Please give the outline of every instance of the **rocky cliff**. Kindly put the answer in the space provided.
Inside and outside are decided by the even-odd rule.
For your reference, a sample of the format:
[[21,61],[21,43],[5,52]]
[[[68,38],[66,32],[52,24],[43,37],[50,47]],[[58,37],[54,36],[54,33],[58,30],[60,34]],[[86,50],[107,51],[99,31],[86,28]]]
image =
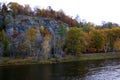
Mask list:
[[[4,29],[6,34],[6,38],[7,37],[9,41],[9,45],[8,48],[9,46],[8,52],[9,56],[14,56],[19,54],[23,56],[26,55],[30,56],[34,56],[38,58],[45,59],[53,57],[59,57],[63,56],[64,53],[62,49],[60,49],[59,44],[56,43],[59,43],[61,39],[59,34],[58,29],[60,28],[61,24],[66,28],[69,26],[61,21],[57,21],[53,19],[37,17],[33,16],[23,15],[17,15],[14,17],[10,14],[8,14],[4,16],[0,15],[0,23],[2,26],[3,22],[4,18],[5,18],[7,23],[6,24]],[[20,47],[21,44],[25,42],[25,35],[28,30],[32,28],[37,30],[37,37],[34,42],[34,45],[22,48]],[[44,26],[42,27],[48,31],[48,33],[47,34],[43,34],[41,30],[40,29],[41,26]],[[30,50],[26,49],[28,48],[32,50]],[[23,47],[25,45],[21,46]],[[12,48],[13,46],[13,49],[10,48]],[[31,33],[33,33],[32,31]],[[27,43],[28,45],[28,42]],[[10,52],[9,50],[10,49]],[[24,49],[26,50],[23,50]]]

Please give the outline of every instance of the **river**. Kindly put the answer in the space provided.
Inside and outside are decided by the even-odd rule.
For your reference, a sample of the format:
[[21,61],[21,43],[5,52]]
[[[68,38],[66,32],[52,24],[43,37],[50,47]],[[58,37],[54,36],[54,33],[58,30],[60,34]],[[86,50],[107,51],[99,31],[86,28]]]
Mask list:
[[103,60],[89,61],[73,62],[62,63],[52,64],[38,64],[28,65],[24,65],[8,66],[0,67],[0,80],[120,80],[120,59],[112,59],[108,60]]

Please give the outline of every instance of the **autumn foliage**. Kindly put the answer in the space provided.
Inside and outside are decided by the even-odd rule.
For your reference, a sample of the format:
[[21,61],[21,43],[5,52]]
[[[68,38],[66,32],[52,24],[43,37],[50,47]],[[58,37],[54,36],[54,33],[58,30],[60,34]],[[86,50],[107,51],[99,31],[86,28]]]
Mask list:
[[[109,22],[105,23],[102,25],[94,25],[93,23],[82,21],[84,22],[79,22],[75,19],[72,18],[65,14],[62,10],[58,11],[53,10],[50,6],[46,9],[35,8],[33,11],[30,6],[28,4],[24,5],[21,5],[15,2],[10,2],[10,3],[2,5],[2,9],[0,13],[4,18],[2,24],[0,24],[0,42],[3,42],[1,43],[5,45],[4,50],[7,50],[7,48],[11,49],[11,53],[12,53],[16,52],[12,50],[15,50],[11,47],[18,49],[15,54],[20,52],[21,54],[24,53],[28,53],[31,55],[36,55],[44,53],[46,55],[46,59],[50,57],[49,52],[53,56],[58,53],[62,55],[64,54],[69,55],[76,55],[78,56],[83,53],[100,53],[115,52],[120,51],[120,28],[118,24]],[[15,21],[15,19],[16,15],[20,15],[43,18],[50,18],[48,19],[52,20],[54,19],[57,23],[58,21],[58,26],[55,27],[57,28],[51,32],[50,31],[49,26],[45,26],[38,25],[41,27],[37,28],[28,28],[28,29],[24,34],[24,35],[21,40],[17,41],[17,37],[22,33],[16,31],[14,27],[13,30],[13,35],[12,35],[10,40],[5,36],[5,29],[8,22],[7,21],[6,15],[7,13],[10,15],[12,15]],[[65,22],[67,25],[69,26],[65,26]],[[41,39],[38,39],[38,35],[39,37]],[[16,43],[18,46],[16,48]],[[31,26],[34,27],[34,25]]]
[[81,52],[84,53],[101,53],[101,52],[103,53],[116,51],[120,51],[120,28],[118,27],[113,28],[109,29],[95,29],[90,31],[89,33],[81,31],[80,28],[72,27],[74,28],[71,28],[68,32],[68,34],[66,38],[66,49],[64,50],[68,51],[66,52],[70,54],[72,53],[74,54],[75,53],[77,54]]
[[36,8],[32,11],[31,7],[27,4],[26,5],[22,5],[16,2],[11,2],[7,4],[3,4],[2,8],[2,12],[5,13],[5,12],[9,12],[9,11],[13,13],[14,16],[18,14],[22,14],[26,15],[37,16],[42,17],[49,18],[62,21],[63,22],[69,24],[69,26],[76,26],[77,25],[77,21],[71,17],[66,15],[62,10],[58,11],[53,10],[50,5],[47,9],[42,9]]

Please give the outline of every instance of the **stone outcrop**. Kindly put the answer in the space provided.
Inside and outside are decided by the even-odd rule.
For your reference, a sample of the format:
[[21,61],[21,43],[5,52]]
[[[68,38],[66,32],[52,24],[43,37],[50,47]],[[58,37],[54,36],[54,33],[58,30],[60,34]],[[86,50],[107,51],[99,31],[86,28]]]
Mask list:
[[[25,33],[28,29],[33,28],[37,29],[39,30],[40,28],[40,26],[44,26],[44,28],[47,28],[49,30],[50,34],[49,38],[48,36],[46,37],[42,36],[42,35],[39,31],[38,33],[38,39],[35,41],[37,41],[42,44],[41,45],[40,52],[39,50],[37,55],[45,55],[44,58],[48,58],[51,57],[51,54],[57,54],[58,51],[56,51],[57,49],[55,45],[55,41],[56,42],[55,40],[58,40],[57,38],[59,37],[58,34],[57,30],[61,23],[67,27],[68,27],[68,25],[60,21],[52,20],[54,19],[44,18],[32,16],[22,15],[16,15],[15,19],[14,17],[13,19],[12,15],[8,14],[6,16],[7,24],[5,28],[6,34],[9,39],[13,38],[17,38],[17,42],[19,45],[19,43],[24,36]],[[3,17],[4,16],[0,15],[0,24],[4,23],[3,22]]]

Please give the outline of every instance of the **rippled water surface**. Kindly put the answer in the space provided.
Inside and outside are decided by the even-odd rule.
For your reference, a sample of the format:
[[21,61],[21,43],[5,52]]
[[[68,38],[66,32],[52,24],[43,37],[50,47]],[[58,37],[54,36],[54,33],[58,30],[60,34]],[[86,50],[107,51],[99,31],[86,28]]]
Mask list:
[[120,59],[113,59],[109,60],[102,60],[90,61],[74,62],[63,63],[51,64],[40,64],[28,65],[22,66],[24,65],[18,66],[12,66],[0,67],[0,80],[120,80]]

